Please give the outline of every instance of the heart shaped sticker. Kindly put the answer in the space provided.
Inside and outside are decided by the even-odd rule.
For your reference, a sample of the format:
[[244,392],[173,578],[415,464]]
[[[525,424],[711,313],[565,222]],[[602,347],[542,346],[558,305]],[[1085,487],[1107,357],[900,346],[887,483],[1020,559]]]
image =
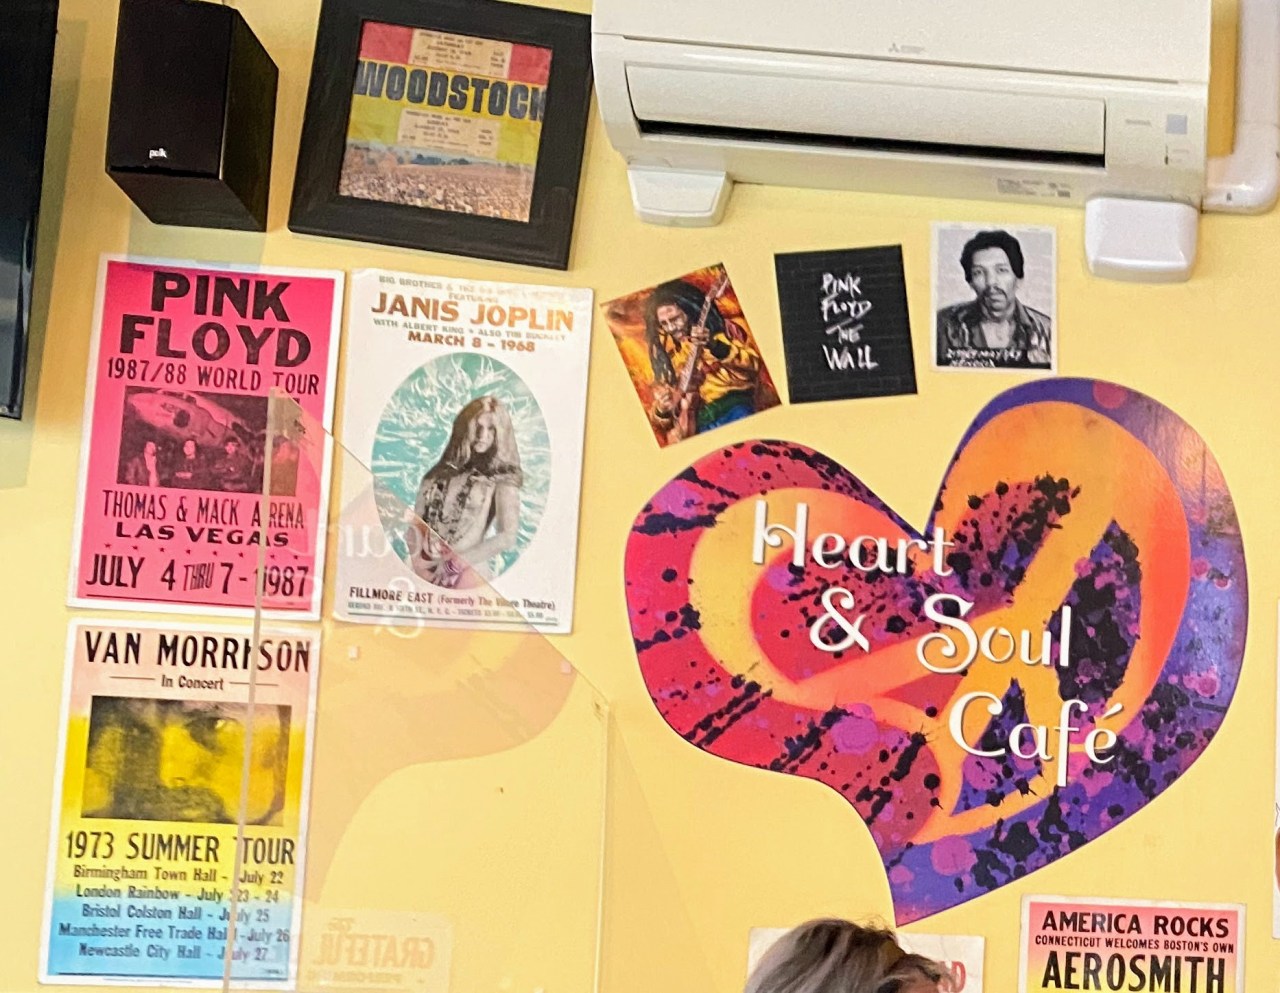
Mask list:
[[693,745],[725,759],[825,783],[846,798],[870,829],[887,872],[899,925],[957,905],[1061,859],[1133,814],[1172,785],[1213,740],[1235,691],[1243,655],[1247,617],[1246,568],[1236,511],[1218,466],[1199,435],[1165,406],[1123,387],[1081,378],[1022,385],[999,396],[978,415],[950,464],[928,525],[917,533],[839,463],[804,446],[778,440],[741,443],[703,457],[657,492],[634,522],[626,554],[626,588],[636,652],[650,695],[667,723]]

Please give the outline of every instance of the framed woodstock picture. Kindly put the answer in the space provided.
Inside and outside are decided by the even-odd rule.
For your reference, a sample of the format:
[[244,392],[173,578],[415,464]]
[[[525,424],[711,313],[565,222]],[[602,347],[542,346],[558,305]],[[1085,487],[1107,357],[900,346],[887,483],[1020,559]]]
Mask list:
[[323,0],[289,222],[293,231],[560,269],[568,266],[591,87],[590,18],[584,15],[491,0]]

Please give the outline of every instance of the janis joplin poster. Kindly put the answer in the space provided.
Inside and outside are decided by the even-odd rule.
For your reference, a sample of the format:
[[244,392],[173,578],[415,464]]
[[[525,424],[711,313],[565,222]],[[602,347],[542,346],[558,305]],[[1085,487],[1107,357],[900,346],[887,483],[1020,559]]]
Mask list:
[[791,441],[747,441],[707,455],[657,491],[633,522],[624,573],[635,649],[652,700],[670,726],[697,748],[744,764],[817,780],[844,797],[869,828],[886,870],[899,925],[954,907],[1061,859],[1135,814],[1172,787],[1214,738],[1236,691],[1248,619],[1246,569],[1238,518],[1222,472],[1201,437],[1172,411],[1124,387],[1082,378],[1024,385],[1001,394],[976,416],[947,468],[930,518],[919,531],[834,458]]
[[590,290],[457,280],[364,269],[353,274],[342,442],[369,473],[344,473],[335,610],[345,620],[501,629],[530,625],[548,633],[564,633],[571,629],[592,299]]
[[[249,615],[255,604],[260,550],[265,544],[264,605],[271,610],[314,619],[319,615],[329,479],[329,449],[324,434],[331,421],[343,285],[341,272],[267,268],[240,268],[107,257],[102,262],[88,379],[69,599],[72,606]],[[304,416],[268,427],[269,398],[273,390],[293,399]],[[271,486],[266,508],[261,498],[268,467]]]

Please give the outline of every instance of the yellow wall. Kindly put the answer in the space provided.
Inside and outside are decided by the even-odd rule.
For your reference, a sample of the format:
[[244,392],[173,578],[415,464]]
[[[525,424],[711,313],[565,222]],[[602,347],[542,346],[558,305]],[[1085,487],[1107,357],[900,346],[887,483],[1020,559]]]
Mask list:
[[[1275,343],[1280,296],[1280,216],[1204,219],[1196,278],[1185,286],[1131,286],[1094,280],[1083,268],[1080,214],[1029,207],[754,187],[738,188],[719,229],[675,231],[642,226],[631,214],[625,172],[594,118],[590,127],[571,271],[561,274],[289,234],[285,224],[319,0],[242,0],[240,5],[281,69],[270,226],[267,236],[155,227],[142,217],[102,171],[116,5],[98,0],[63,0],[40,253],[44,341],[33,357],[28,420],[0,426],[0,596],[5,630],[0,682],[0,778],[5,927],[0,928],[0,991],[34,990],[67,610],[64,606],[95,276],[100,252],[334,268],[376,266],[447,275],[590,286],[600,301],[713,262],[724,261],[780,387],[784,371],[773,270],[773,252],[902,243],[919,371],[919,396],[780,409],[662,452],[654,446],[606,329],[597,325],[591,367],[575,632],[555,644],[608,697],[614,710],[602,978],[607,993],[683,990],[728,993],[741,985],[750,926],[791,924],[816,914],[891,916],[887,886],[869,835],[843,800],[818,785],[731,765],[695,751],[667,728],[647,698],[632,651],[623,601],[621,563],[629,526],[642,501],[690,460],[722,444],[761,435],[796,439],[839,458],[909,520],[924,520],[946,460],[971,416],[997,391],[1021,381],[1017,374],[940,375],[928,370],[930,221],[944,219],[1058,226],[1060,373],[1108,378],[1149,394],[1176,410],[1208,440],[1234,493],[1249,554],[1252,623],[1241,689],[1218,739],[1179,784],[1120,827],[1056,866],[917,925],[917,929],[986,935],[989,991],[1014,989],[1020,897],[1028,892],[1248,903],[1247,966],[1251,991],[1274,987],[1280,951],[1270,937],[1275,614],[1280,578],[1274,505],[1280,476],[1272,435],[1280,424],[1280,352]],[[387,849],[339,852],[369,872],[395,874],[408,854]],[[417,791],[406,781],[378,809],[414,804]],[[581,929],[582,907],[564,911],[565,928]]]

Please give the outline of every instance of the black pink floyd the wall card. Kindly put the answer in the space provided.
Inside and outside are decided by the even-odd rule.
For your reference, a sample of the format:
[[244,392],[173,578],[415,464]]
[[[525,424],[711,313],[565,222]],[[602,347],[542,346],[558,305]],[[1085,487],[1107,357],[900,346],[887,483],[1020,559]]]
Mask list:
[[839,250],[778,254],[775,261],[790,398],[793,403],[912,394],[917,392],[901,249],[900,245]]

